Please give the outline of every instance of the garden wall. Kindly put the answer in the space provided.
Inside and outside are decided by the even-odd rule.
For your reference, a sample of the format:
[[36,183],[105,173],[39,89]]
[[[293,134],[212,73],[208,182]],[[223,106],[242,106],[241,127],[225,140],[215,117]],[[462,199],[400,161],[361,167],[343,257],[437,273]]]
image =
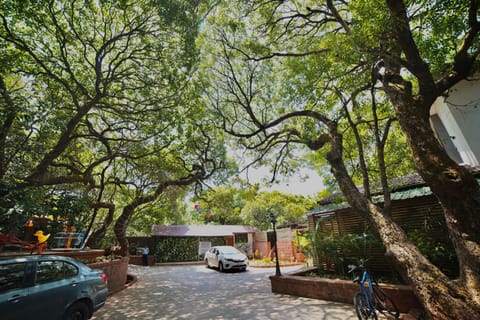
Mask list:
[[[359,291],[359,286],[350,280],[330,279],[303,276],[314,269],[311,270],[279,276],[270,276],[271,285],[271,289],[273,293],[285,294],[331,301],[353,304],[353,297],[355,293]],[[392,298],[401,313],[408,313],[412,310],[422,308],[419,302],[413,293],[410,287],[405,285],[399,285],[381,284],[381,288]]]
[[67,256],[80,261],[86,264],[95,262],[97,258],[104,256],[104,249],[90,249],[86,250],[72,249],[58,248],[60,249],[50,249],[41,253],[44,255],[52,255]]
[[[136,265],[143,265],[143,259],[142,255],[130,255],[130,257],[129,264]],[[148,264],[149,266],[153,266],[155,263],[155,259],[154,255],[148,255]]]
[[127,282],[127,275],[129,260],[129,256],[125,257],[122,257],[118,259],[109,261],[99,262],[89,264],[88,266],[94,269],[101,269],[106,275],[108,280],[108,284],[109,294],[112,294],[124,288]]

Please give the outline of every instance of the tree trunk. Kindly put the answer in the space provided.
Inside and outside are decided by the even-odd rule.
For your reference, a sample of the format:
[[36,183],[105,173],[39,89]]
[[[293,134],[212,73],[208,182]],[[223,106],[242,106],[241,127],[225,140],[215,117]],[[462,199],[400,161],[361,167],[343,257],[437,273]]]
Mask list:
[[349,176],[342,159],[342,137],[338,134],[332,132],[332,148],[327,157],[333,173],[343,193],[352,207],[367,218],[372,225],[379,233],[381,239],[386,248],[386,256],[394,265],[404,279],[409,282],[416,296],[420,300],[431,319],[439,320],[448,319],[480,319],[480,309],[470,291],[465,291],[463,283],[450,280],[442,272],[423,256],[416,246],[411,243],[401,228],[377,206],[360,193]]
[[130,205],[125,206],[120,216],[117,220],[114,227],[114,232],[119,243],[120,247],[120,256],[129,256],[129,245],[128,240],[126,237],[126,231],[128,224],[128,222],[134,211],[137,206],[133,204],[128,204]]
[[[95,202],[91,207],[97,210],[101,208],[108,208],[108,213],[102,224],[102,226],[94,231],[88,240],[87,245],[91,247],[96,247],[101,239],[105,236],[108,228],[113,221],[114,217],[115,207],[116,206],[112,203]],[[90,227],[93,223],[95,218],[95,214],[92,219]],[[89,230],[87,230],[88,235]]]
[[[451,159],[437,140],[430,126],[429,117],[430,102],[411,98],[410,88],[408,83],[397,81],[396,86],[388,86],[387,91],[394,106],[400,124],[407,137],[408,142],[413,155],[415,165],[419,173],[440,202],[444,210],[444,214],[448,229],[458,257],[460,274],[459,282],[465,289],[469,297],[475,302],[476,308],[480,306],[480,217],[478,209],[480,205],[480,189],[474,175],[464,167],[460,166]],[[398,90],[402,87],[406,90]]]
[[117,239],[121,247],[120,252],[122,256],[127,256],[129,247],[128,241],[126,237],[126,231],[130,219],[136,209],[140,206],[156,200],[165,189],[171,186],[186,186],[205,178],[208,176],[201,165],[194,164],[191,170],[187,176],[174,180],[168,180],[159,184],[153,193],[143,196],[139,195],[135,198],[123,209],[122,213],[115,223],[114,230]]
[[473,303],[472,307],[480,309],[480,215],[478,211],[480,207],[480,189],[472,173],[452,160],[437,140],[430,125],[430,109],[436,98],[456,83],[467,77],[469,73],[474,71],[474,64],[478,55],[473,53],[474,43],[480,30],[477,16],[479,5],[478,1],[470,1],[468,30],[455,56],[449,73],[436,83],[428,65],[422,57],[414,39],[404,1],[386,0],[391,15],[395,22],[393,26],[398,45],[403,55],[403,64],[418,81],[415,96],[413,93],[412,84],[400,75],[400,55],[397,61],[389,59],[392,66],[386,68],[382,81],[385,91],[393,105],[398,119],[412,152],[417,170],[439,200],[443,207],[447,226],[458,257],[460,274],[459,285],[464,287],[466,294]]
[[0,95],[3,99],[7,106],[5,115],[2,115],[2,123],[0,123],[0,181],[3,181],[4,176],[7,171],[8,165],[6,162],[7,157],[6,150],[7,138],[13,125],[15,119],[17,115],[16,109],[17,109],[4,80],[3,76],[0,76]]
[[386,255],[389,260],[401,274],[404,279],[408,280],[415,294],[422,304],[430,319],[440,320],[447,319],[453,319],[457,320],[462,319],[480,319],[480,312],[472,298],[464,289],[460,283],[450,280],[420,252],[416,246],[412,244],[400,227],[387,216],[374,204],[367,202],[368,214],[371,223],[379,232],[381,238],[386,248]]

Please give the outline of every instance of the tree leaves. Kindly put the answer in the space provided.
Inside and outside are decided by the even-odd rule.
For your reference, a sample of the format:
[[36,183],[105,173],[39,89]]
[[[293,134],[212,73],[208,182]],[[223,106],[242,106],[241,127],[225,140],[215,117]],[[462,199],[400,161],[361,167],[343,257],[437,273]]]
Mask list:
[[[2,138],[2,183],[12,190],[29,186],[57,186],[64,189],[69,185],[88,196],[94,208],[119,208],[128,207],[141,210],[169,188],[181,190],[176,195],[183,195],[182,190],[189,184],[202,185],[201,180],[210,177],[221,167],[225,152],[220,133],[218,141],[211,138],[218,134],[210,123],[195,89],[193,67],[198,57],[194,40],[204,2],[176,1],[153,3],[149,1],[59,1],[26,1],[21,5],[15,1],[3,2],[0,6],[0,32],[2,59],[8,59],[8,68],[2,65],[0,75],[5,85],[0,101],[1,110],[11,111],[12,124],[4,127]],[[130,208],[120,226],[124,233],[129,222]],[[117,206],[97,206],[93,203],[114,202]],[[97,209],[91,219],[96,219]],[[108,211],[107,220],[112,221]],[[97,217],[102,219],[103,211]]]

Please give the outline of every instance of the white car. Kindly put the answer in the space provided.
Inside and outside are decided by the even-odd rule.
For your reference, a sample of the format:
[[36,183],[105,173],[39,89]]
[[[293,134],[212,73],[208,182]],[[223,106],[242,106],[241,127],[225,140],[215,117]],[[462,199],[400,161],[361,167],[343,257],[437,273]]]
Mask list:
[[213,246],[206,252],[204,260],[207,267],[213,267],[218,268],[218,270],[222,272],[226,270],[238,270],[245,271],[247,268],[249,263],[248,261],[248,257],[233,246]]

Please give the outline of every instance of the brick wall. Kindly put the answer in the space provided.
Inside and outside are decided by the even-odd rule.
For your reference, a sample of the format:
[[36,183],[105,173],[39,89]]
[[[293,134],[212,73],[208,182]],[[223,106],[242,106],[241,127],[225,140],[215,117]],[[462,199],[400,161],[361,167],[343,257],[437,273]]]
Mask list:
[[[300,273],[291,273],[287,275],[275,276],[270,276],[272,292],[277,293],[318,299],[353,304],[353,297],[355,293],[359,291],[359,285],[348,280],[316,278],[301,276],[307,272],[304,271]],[[402,285],[380,284],[381,288],[391,297],[401,313],[407,313],[411,310],[418,309],[422,309],[420,304],[409,286]]]
[[261,259],[268,256],[270,251],[270,246],[269,242],[263,241],[264,242],[259,242],[255,241],[253,244],[253,253],[256,254],[258,249],[258,256],[255,256],[256,259]]
[[281,260],[285,261],[286,260],[290,261],[293,256],[294,258],[292,242],[290,241],[277,241],[278,250],[278,254]]
[[[275,255],[271,247],[270,242],[254,242],[253,247],[254,254],[258,250],[260,256],[254,258],[261,259],[265,257],[269,257],[274,260]],[[282,242],[278,241],[277,243],[280,260],[291,260],[294,256],[294,250],[291,242]]]

